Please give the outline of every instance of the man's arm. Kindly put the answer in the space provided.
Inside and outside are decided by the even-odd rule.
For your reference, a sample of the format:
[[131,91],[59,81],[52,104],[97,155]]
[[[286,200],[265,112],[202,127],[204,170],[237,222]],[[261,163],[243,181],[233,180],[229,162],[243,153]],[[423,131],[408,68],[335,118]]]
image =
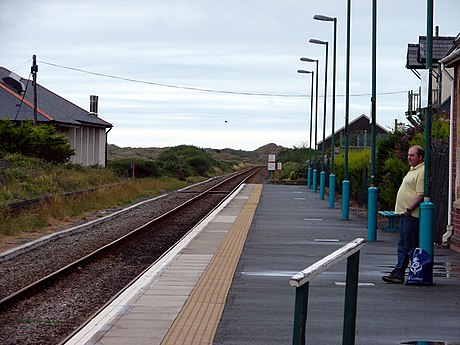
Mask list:
[[410,215],[414,209],[416,209],[424,199],[424,195],[422,194],[416,194],[412,199],[408,206],[409,207],[405,210],[405,214],[407,215]]

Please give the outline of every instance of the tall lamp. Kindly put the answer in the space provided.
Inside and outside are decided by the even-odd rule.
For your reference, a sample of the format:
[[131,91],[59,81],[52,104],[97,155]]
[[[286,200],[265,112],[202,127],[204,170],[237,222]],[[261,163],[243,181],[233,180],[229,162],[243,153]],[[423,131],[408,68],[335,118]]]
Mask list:
[[324,88],[325,86],[324,95],[323,124],[323,129],[322,152],[322,161],[321,168],[322,170],[320,176],[320,199],[324,199],[325,187],[326,176],[325,167],[325,140],[326,124],[327,92],[327,84],[328,62],[328,42],[316,39],[310,39],[309,42],[313,44],[325,45],[325,77]]
[[314,150],[314,156],[313,177],[313,190],[316,194],[317,190],[317,134],[318,112],[318,83],[319,65],[319,61],[318,59],[314,59],[303,57],[299,59],[304,62],[315,62],[316,64],[316,96],[315,117],[315,136],[314,143],[315,141]]
[[306,74],[310,74],[312,75],[311,80],[310,103],[311,103],[310,108],[310,127],[309,136],[310,134],[309,141],[309,152],[308,159],[309,165],[308,163],[307,178],[307,187],[311,189],[312,167],[311,159],[312,147],[311,145],[312,141],[312,133],[313,111],[313,87],[314,71],[299,70],[296,72]]
[[333,55],[333,84],[332,107],[332,122],[331,126],[332,130],[331,139],[331,160],[329,180],[329,207],[334,209],[335,203],[335,176],[334,172],[335,166],[334,167],[335,147],[335,112],[336,90],[336,61],[337,53],[336,55],[337,32],[337,18],[323,15],[315,15],[313,18],[316,20],[322,21],[333,22],[334,26],[333,45],[334,54]]

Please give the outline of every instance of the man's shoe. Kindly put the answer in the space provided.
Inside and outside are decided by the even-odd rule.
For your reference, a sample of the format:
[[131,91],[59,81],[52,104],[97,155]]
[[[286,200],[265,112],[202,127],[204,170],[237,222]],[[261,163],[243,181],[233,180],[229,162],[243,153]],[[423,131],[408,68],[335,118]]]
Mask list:
[[404,281],[404,274],[400,271],[396,269],[394,269],[389,275],[385,276],[382,277],[382,280],[387,283],[400,284],[402,284]]

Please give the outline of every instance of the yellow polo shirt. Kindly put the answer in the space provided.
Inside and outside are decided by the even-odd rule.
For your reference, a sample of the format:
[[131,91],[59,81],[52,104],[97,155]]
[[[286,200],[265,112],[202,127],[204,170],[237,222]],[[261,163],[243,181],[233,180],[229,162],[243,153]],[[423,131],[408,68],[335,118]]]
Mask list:
[[[415,167],[410,167],[409,171],[404,178],[398,191],[396,199],[395,209],[395,213],[403,214],[413,198],[417,194],[424,195],[424,161]],[[419,218],[419,206],[416,209],[412,211],[412,216],[418,218]]]

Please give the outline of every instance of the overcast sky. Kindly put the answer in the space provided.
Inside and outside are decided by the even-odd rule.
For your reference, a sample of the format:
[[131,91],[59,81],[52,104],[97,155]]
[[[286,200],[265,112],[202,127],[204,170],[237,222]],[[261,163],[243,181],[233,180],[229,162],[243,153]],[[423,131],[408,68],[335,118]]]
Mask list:
[[[328,96],[332,93],[332,57],[333,23],[312,20],[316,13],[338,18],[336,130],[344,125],[345,89],[346,0],[131,0],[127,1],[113,0],[1,0],[0,5],[0,64],[25,78],[29,77],[32,55],[36,53],[39,67],[38,80],[40,84],[81,107],[89,110],[89,95],[99,95],[99,116],[114,125],[108,136],[108,142],[123,147],[162,147],[189,144],[204,148],[252,150],[271,142],[288,147],[309,145],[310,95],[310,76],[296,73],[298,69],[314,70],[314,63],[299,62],[301,56],[320,59],[319,111],[318,140],[322,140],[325,51],[324,46],[307,43],[312,38],[329,41]],[[404,122],[408,90],[418,89],[420,82],[411,71],[405,69],[407,43],[418,43],[418,37],[426,34],[426,0],[385,0],[378,3],[378,43],[377,122],[385,128],[393,128],[395,119]],[[350,121],[363,113],[370,115],[371,71],[371,0],[352,0],[350,99]],[[441,36],[456,36],[460,31],[459,21],[460,0],[434,0],[434,26],[439,25]],[[326,134],[331,134],[331,98],[328,97]],[[83,73],[70,68],[140,81],[135,82]]]

